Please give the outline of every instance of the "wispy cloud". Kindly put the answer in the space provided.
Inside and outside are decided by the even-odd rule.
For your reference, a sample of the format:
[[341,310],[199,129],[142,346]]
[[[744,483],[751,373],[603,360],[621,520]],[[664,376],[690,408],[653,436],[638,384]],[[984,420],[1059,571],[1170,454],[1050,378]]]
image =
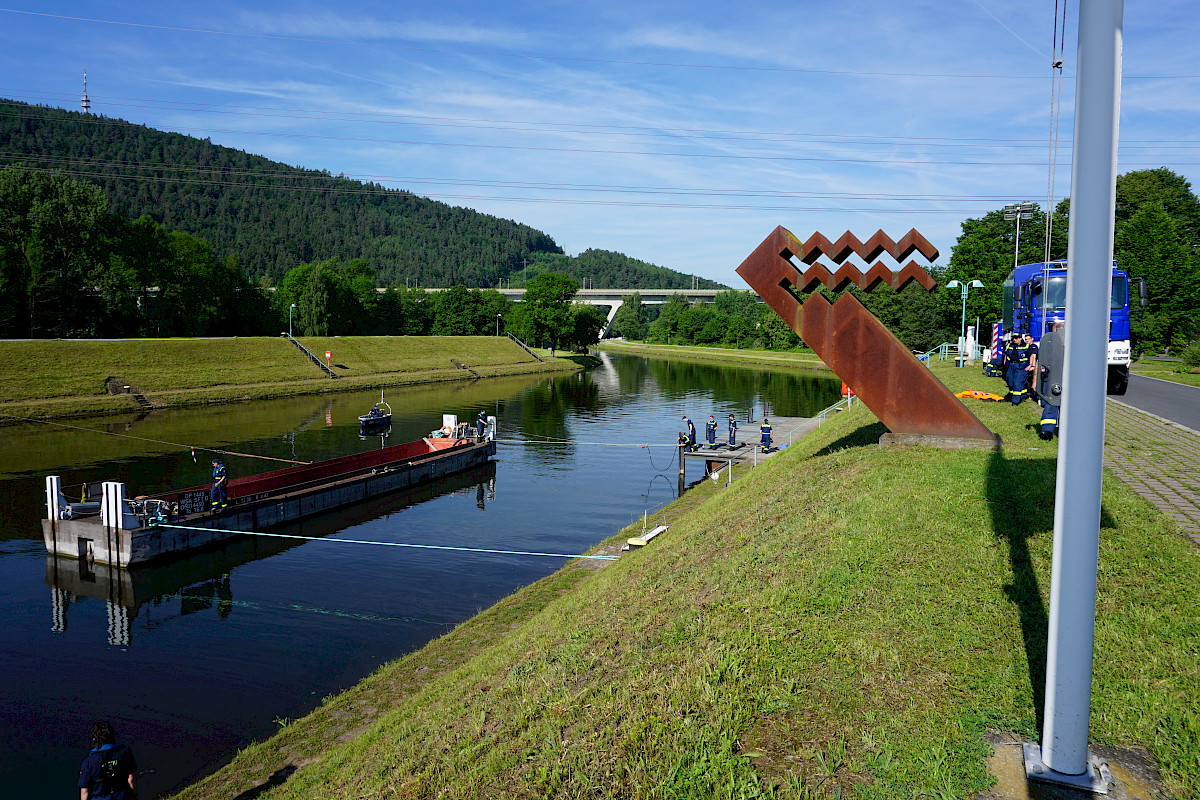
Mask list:
[[239,26],[261,34],[371,42],[448,43],[494,46],[511,49],[527,47],[534,41],[532,34],[527,30],[505,26],[481,26],[465,20],[388,19],[357,14],[350,16],[332,13],[279,15],[253,12],[241,12],[239,16]]

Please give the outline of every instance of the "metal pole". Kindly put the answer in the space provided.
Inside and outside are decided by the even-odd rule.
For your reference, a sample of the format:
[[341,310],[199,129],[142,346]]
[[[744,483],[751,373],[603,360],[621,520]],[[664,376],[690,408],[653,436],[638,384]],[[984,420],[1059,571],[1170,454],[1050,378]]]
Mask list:
[[1103,451],[1110,279],[1114,237],[1115,186],[1122,40],[1123,0],[1091,0],[1080,5],[1078,63],[1071,194],[1072,204],[1068,250],[1067,307],[1061,433],[1057,469],[1047,665],[1045,721],[1041,745],[1042,762],[1055,772],[1070,776],[1086,774],[1093,654]]
[[965,366],[965,354],[964,352],[966,343],[965,330],[965,320],[966,306],[968,291],[968,286],[966,282],[963,282],[961,288],[962,311],[959,352],[959,367]]
[[1021,210],[1019,206],[1016,215],[1016,239],[1014,251],[1014,272],[1019,264],[1019,240],[1020,230]]

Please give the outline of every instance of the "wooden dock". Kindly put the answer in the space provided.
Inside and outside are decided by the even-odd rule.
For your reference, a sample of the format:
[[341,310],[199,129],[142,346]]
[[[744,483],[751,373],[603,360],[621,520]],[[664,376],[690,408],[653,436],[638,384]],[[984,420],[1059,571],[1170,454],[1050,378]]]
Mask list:
[[[682,459],[701,460],[706,463],[706,474],[724,467],[728,463],[754,465],[773,456],[818,426],[818,420],[814,418],[770,416],[772,431],[772,448],[765,454],[760,447],[761,435],[760,430],[761,418],[749,423],[740,421],[735,440],[737,444],[732,447],[728,444],[728,433],[725,421],[719,420],[718,436],[716,445],[710,445],[702,440],[698,442],[697,451],[682,453]],[[697,424],[698,434],[703,432],[703,424]]]

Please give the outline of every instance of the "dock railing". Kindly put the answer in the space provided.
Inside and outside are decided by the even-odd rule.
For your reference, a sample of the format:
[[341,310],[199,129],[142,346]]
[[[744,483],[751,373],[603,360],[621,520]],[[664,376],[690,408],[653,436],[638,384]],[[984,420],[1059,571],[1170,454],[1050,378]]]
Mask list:
[[288,332],[282,332],[280,336],[287,339],[304,353],[309,359],[326,373],[331,379],[335,379],[339,377],[333,370],[313,353],[305,347]]
[[840,412],[843,408],[847,410],[853,408],[854,404],[861,402],[856,395],[851,395],[844,397],[836,403],[819,412],[814,418],[817,422],[817,428],[820,428],[823,423],[834,413]]
[[506,336],[516,343],[526,352],[540,362],[544,362],[544,359],[535,352],[522,341],[510,333],[506,332]]
[[[962,356],[958,343],[946,342],[922,354],[916,354],[919,361],[927,363],[935,356],[939,360],[946,360],[952,357],[956,360],[960,360]],[[985,354],[991,348],[977,343],[968,349],[967,360],[983,360]]]

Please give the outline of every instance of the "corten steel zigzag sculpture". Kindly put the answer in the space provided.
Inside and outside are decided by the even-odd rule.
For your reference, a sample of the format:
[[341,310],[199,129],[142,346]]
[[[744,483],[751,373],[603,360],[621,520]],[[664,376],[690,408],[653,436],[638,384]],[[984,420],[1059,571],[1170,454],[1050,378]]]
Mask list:
[[[928,291],[936,286],[935,280],[912,260],[897,273],[878,263],[864,274],[848,263],[833,273],[816,262],[823,254],[840,266],[853,252],[869,264],[886,253],[900,263],[918,250],[929,262],[937,258],[939,252],[914,228],[897,243],[880,230],[864,243],[848,232],[832,243],[818,232],[802,243],[781,225],[738,267],[737,272],[857,395],[890,431],[897,433],[996,441],[996,436],[851,294],[844,293],[833,303],[817,292],[801,303],[798,292],[809,292],[822,284],[838,292],[853,284],[868,292],[881,282],[899,290],[914,280]],[[792,261],[793,257],[811,266],[802,273]]]

